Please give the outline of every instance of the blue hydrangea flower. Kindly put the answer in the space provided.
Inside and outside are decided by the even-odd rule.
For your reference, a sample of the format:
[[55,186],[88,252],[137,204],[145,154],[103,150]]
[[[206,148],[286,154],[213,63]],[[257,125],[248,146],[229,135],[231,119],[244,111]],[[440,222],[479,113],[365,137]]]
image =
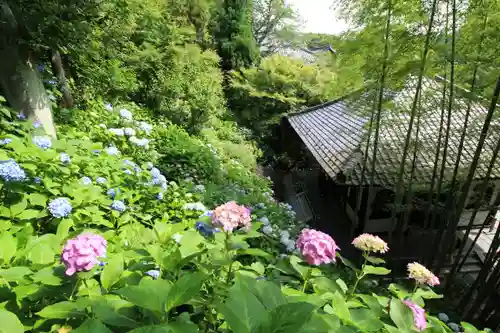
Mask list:
[[168,186],[166,182],[165,182],[161,184],[161,187],[163,190],[167,190]]
[[266,277],[264,276],[260,276],[256,278],[257,281],[262,280],[266,280]]
[[123,129],[119,128],[111,128],[107,130],[109,131],[109,132],[114,135],[119,136],[124,136],[125,134]]
[[41,178],[40,177],[36,177],[35,176],[34,181],[36,184],[40,184],[41,182]]
[[111,204],[110,208],[113,210],[117,211],[121,213],[125,211],[126,210],[126,206],[122,201],[116,200]]
[[150,139],[143,138],[142,139],[138,139],[135,143],[137,146],[142,147],[148,147],[150,141],[148,140]]
[[143,131],[148,135],[150,134],[153,128],[152,125],[149,124],[145,122],[140,122],[139,124],[139,128]]
[[152,170],[154,167],[153,163],[152,162],[148,162],[146,163],[146,167],[148,170]]
[[447,314],[443,313],[439,313],[438,316],[439,320],[440,320],[446,323],[449,321],[449,318]]
[[136,173],[138,173],[142,171],[142,169],[137,165],[136,164],[133,168]]
[[132,166],[132,167],[136,165],[135,163],[127,159],[126,159],[123,161],[125,165]]
[[120,151],[115,147],[112,146],[107,148],[106,149],[107,154],[112,156],[117,155],[121,154],[120,153]]
[[152,184],[154,185],[158,185],[165,184],[167,181],[165,176],[161,175],[158,177],[156,177],[152,178]]
[[49,80],[45,81],[46,83],[52,85],[56,85],[57,83],[57,81],[53,80]]
[[270,223],[269,219],[265,216],[261,218],[260,221],[266,226],[270,224]]
[[61,153],[60,156],[60,161],[65,164],[67,164],[71,162],[71,159],[69,155],[65,153]]
[[51,200],[48,206],[48,209],[53,217],[59,218],[66,217],[70,214],[72,210],[72,206],[70,202],[67,198],[58,198]]
[[8,160],[0,161],[0,175],[4,180],[8,182],[13,181],[21,181],[26,179],[26,175],[24,170],[13,160],[11,159],[12,160]]
[[201,216],[200,214],[200,218],[204,217],[208,217],[206,216],[211,217],[213,213],[213,211],[212,210],[206,210]]
[[94,154],[99,155],[101,151],[97,149],[96,149],[92,151]]
[[43,72],[45,69],[46,68],[42,65],[38,65],[37,67],[39,72]]
[[51,138],[47,136],[36,136],[32,138],[34,144],[43,149],[47,149],[51,147],[52,145]]
[[461,332],[461,328],[458,324],[451,322],[447,324],[449,325],[448,326],[452,331],[457,332]]
[[26,118],[26,117],[23,113],[19,113],[18,115],[17,113],[17,118],[21,120],[25,120]]
[[163,200],[164,196],[164,194],[165,193],[161,192],[157,194],[156,197],[157,200]]
[[215,235],[219,230],[205,223],[201,222],[197,222],[195,226],[195,229],[201,234],[206,237],[211,237]]
[[125,128],[124,130],[124,134],[127,136],[135,136],[136,133],[134,129],[132,128]]
[[151,174],[153,178],[157,178],[161,176],[161,173],[159,169],[153,167],[151,170]]
[[125,109],[121,109],[119,112],[121,118],[128,120],[132,120],[132,113],[129,111]]
[[116,188],[111,188],[107,191],[107,195],[111,198],[113,199],[117,196],[116,195],[120,193],[120,189],[118,188],[114,189]]
[[105,184],[107,181],[107,179],[103,177],[97,177],[96,179],[96,183],[99,184]]
[[89,185],[92,184],[92,181],[90,177],[85,177],[87,176],[83,177],[80,180],[81,183],[85,185]]
[[41,127],[42,126],[41,122],[37,121],[33,123],[33,126],[35,129]]
[[132,175],[133,173],[131,170],[127,169],[126,170],[125,168],[124,173],[128,175]]
[[154,280],[158,279],[160,275],[160,271],[158,270],[150,270],[146,272],[145,273],[145,274],[151,276]]
[[110,112],[113,111],[113,107],[112,104],[108,103],[107,102],[104,106],[105,109]]
[[10,138],[6,138],[4,139],[0,139],[0,145],[4,145],[8,144],[12,142],[12,139]]

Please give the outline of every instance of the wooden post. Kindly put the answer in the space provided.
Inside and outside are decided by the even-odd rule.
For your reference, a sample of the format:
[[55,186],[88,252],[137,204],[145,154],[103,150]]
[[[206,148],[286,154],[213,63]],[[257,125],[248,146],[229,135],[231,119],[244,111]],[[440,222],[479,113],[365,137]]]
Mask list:
[[470,197],[474,190],[476,185],[475,182],[472,182],[468,192],[466,196],[465,203],[464,201],[464,206],[463,206],[465,210],[465,206],[466,208],[469,202]]
[[363,233],[365,229],[368,222],[369,224],[371,214],[372,212],[372,205],[378,191],[377,189],[370,185],[368,187],[368,193],[366,203],[365,215],[364,216],[362,228],[363,228]]
[[495,202],[498,196],[499,186],[499,182],[495,180],[494,185],[492,196],[489,203],[489,207],[491,207],[495,205]]

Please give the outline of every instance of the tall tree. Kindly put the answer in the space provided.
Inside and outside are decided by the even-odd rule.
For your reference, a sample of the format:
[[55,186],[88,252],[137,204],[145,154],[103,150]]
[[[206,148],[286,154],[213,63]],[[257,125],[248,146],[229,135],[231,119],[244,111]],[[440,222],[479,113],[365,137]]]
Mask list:
[[220,6],[216,20],[214,30],[214,38],[219,56],[221,57],[221,66],[224,71],[228,71],[253,65],[259,57],[259,51],[254,37],[252,32],[251,19],[252,8],[250,0],[223,0]]
[[16,17],[10,5],[5,2],[0,2],[0,35],[2,36],[0,40],[0,87],[9,104],[18,111],[34,121],[39,121],[42,125],[46,133],[55,137],[56,133],[53,122],[51,105],[37,69],[36,61],[30,52],[30,50],[22,40],[23,21]]
[[285,45],[292,44],[299,41],[298,29],[299,21],[298,15],[294,9],[283,0],[254,0],[253,4],[252,27],[254,36],[259,47],[264,54],[269,54],[274,52],[279,48]]

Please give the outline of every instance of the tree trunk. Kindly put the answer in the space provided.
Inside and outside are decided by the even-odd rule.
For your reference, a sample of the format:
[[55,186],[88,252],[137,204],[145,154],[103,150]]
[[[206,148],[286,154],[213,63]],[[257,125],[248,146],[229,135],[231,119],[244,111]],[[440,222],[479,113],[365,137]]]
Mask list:
[[30,58],[29,53],[22,50],[18,35],[18,26],[15,17],[7,4],[1,2],[0,7],[0,51],[0,85],[7,101],[12,108],[21,112],[32,121],[39,121],[47,134],[56,138],[56,133],[52,117],[52,111],[50,102],[38,72],[35,65]]
[[51,60],[52,68],[53,72],[57,79],[59,84],[59,88],[63,96],[63,107],[67,108],[71,108],[73,105],[73,98],[66,78],[65,73],[60,54],[56,49],[51,49]]

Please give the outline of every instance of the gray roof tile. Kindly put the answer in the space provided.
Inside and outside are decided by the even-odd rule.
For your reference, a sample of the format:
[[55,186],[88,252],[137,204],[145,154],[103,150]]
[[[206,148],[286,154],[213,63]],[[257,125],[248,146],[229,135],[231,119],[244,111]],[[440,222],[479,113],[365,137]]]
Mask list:
[[[373,101],[379,93],[375,91],[367,91],[361,94],[356,94],[297,113],[288,115],[288,121],[324,170],[334,179],[339,172],[349,173],[348,183],[360,184],[363,160],[360,150],[363,154],[368,144],[368,155],[364,183],[370,183],[371,161],[374,151],[375,128],[368,137],[371,111],[374,105]],[[410,76],[405,87],[387,94],[382,112],[374,177],[374,184],[390,186],[396,184],[406,137],[409,127],[410,113],[415,93],[416,78]],[[418,115],[414,121],[409,151],[406,162],[404,181],[408,182],[411,175],[411,164],[415,145],[417,147],[413,184],[426,184],[430,182],[434,165],[440,127],[443,83],[435,80],[424,78]],[[459,175],[466,175],[476,150],[487,109],[478,102],[472,102],[469,121],[459,164]],[[447,179],[451,177],[457,158],[460,139],[463,130],[468,101],[457,93],[452,107],[445,172]],[[479,178],[484,177],[500,132],[500,121],[494,120],[491,125],[475,176]],[[447,92],[438,170],[442,162],[445,138],[449,92]],[[500,178],[500,164],[496,163],[491,178]]]

